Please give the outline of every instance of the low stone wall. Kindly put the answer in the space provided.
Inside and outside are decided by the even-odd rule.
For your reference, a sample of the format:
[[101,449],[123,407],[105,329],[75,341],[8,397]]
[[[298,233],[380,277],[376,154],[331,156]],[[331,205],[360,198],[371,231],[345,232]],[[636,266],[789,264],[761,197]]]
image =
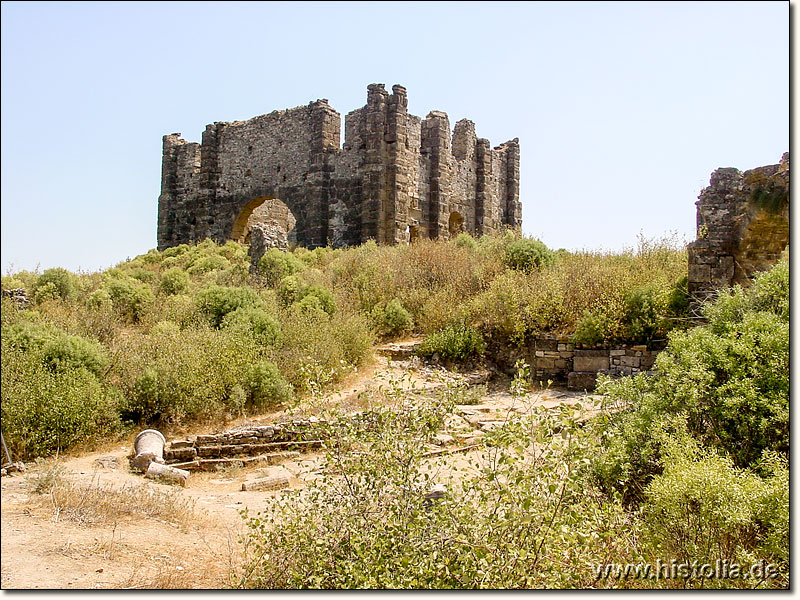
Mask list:
[[322,427],[327,422],[312,417],[305,420],[298,420],[270,425],[242,427],[224,432],[210,435],[198,435],[189,439],[171,441],[164,450],[165,463],[192,469],[222,464],[231,459],[244,459],[272,454],[276,457],[287,451],[306,450],[321,446]]
[[651,370],[657,355],[662,348],[649,348],[645,345],[610,345],[599,347],[589,347],[574,343],[567,338],[541,336],[535,339],[525,347],[519,348],[498,345],[489,352],[503,372],[514,374],[514,364],[521,359],[530,365],[532,376],[538,381],[552,380],[558,383],[566,383],[570,389],[580,389],[593,390],[598,372],[614,376],[630,375]]

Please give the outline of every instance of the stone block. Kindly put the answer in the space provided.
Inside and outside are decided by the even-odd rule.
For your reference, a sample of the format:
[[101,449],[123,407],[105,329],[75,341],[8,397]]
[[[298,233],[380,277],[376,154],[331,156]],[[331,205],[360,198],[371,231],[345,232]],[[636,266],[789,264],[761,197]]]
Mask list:
[[242,491],[272,491],[284,489],[289,487],[289,478],[285,473],[244,482],[242,484]]
[[573,369],[577,372],[595,372],[609,369],[610,364],[608,356],[586,356],[576,355],[573,359]]
[[709,265],[689,264],[688,273],[688,280],[691,282],[706,282],[711,280],[711,268]]
[[568,389],[573,390],[580,390],[593,391],[596,385],[597,373],[595,372],[572,372],[568,374]]
[[220,446],[201,446],[197,448],[197,455],[201,457],[220,457]]
[[168,461],[193,461],[197,455],[197,449],[193,447],[187,447],[185,448],[172,448],[164,450],[164,459]]
[[641,363],[641,359],[637,357],[623,356],[625,357],[620,357],[620,365],[630,367],[639,367]]

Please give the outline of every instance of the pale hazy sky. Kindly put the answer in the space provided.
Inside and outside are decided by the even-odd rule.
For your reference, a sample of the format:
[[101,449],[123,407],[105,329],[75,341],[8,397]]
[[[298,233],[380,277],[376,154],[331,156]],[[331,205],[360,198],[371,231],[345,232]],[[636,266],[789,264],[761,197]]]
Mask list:
[[162,135],[180,131],[188,141],[199,141],[208,122],[241,120],[325,97],[342,115],[365,104],[368,83],[403,84],[408,90],[410,112],[423,117],[431,110],[447,111],[451,125],[465,116],[476,123],[477,134],[495,145],[519,136],[524,231],[554,248],[618,249],[635,245],[639,232],[650,238],[673,232],[693,240],[696,197],[716,167],[733,166],[743,169],[777,162],[789,146],[789,2],[759,2],[303,3],[66,3],[2,2],[2,269],[61,267],[100,270],[155,247]]

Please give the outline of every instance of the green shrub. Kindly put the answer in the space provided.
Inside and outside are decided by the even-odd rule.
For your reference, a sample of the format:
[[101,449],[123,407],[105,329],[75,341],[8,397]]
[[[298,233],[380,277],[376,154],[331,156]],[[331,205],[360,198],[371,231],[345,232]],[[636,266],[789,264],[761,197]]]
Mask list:
[[241,287],[225,287],[212,285],[199,291],[193,299],[199,311],[209,319],[213,326],[219,327],[226,315],[240,308],[256,308],[262,306],[263,302],[253,288]]
[[[647,488],[642,509],[645,525],[644,542],[666,560],[673,559],[690,564],[694,561],[713,564],[724,560],[748,565],[756,562],[755,557],[778,562],[784,577],[788,579],[789,510],[788,467],[785,458],[770,477],[763,479],[752,473],[735,468],[729,459],[709,453],[700,453],[684,440],[680,448],[675,440],[667,449],[664,472],[654,478]],[[711,585],[725,585],[725,580],[717,582],[711,581]]]
[[2,334],[3,340],[9,347],[31,354],[33,360],[38,360],[44,365],[55,371],[63,371],[84,368],[97,376],[101,376],[108,362],[108,356],[103,346],[96,342],[79,336],[71,335],[54,327],[32,322],[23,321],[4,328]]
[[333,315],[336,311],[336,303],[333,293],[325,287],[317,285],[313,285],[305,289],[301,294],[301,301],[307,298],[312,297],[316,298],[319,302],[319,307],[329,315]]
[[686,331],[672,331],[667,348],[656,359],[656,374],[652,377],[644,375],[618,380],[602,380],[598,388],[608,401],[630,408],[613,416],[604,437],[604,450],[596,459],[600,479],[608,486],[635,492],[636,498],[641,498],[641,491],[653,475],[661,471],[662,430],[673,436],[678,429],[671,425],[675,418],[682,419],[689,434],[706,448],[711,448],[730,458],[738,468],[753,467],[767,450],[787,455],[789,447],[789,372],[788,269],[779,264],[769,272],[757,276],[753,286],[745,290],[738,288],[704,307],[709,324]]
[[262,355],[260,348],[250,336],[236,335],[224,330],[200,329],[190,329],[167,335],[131,335],[122,340],[117,351],[117,363],[114,370],[114,378],[126,398],[119,408],[123,420],[145,425],[176,424],[222,418],[239,410],[239,406],[234,406],[231,394],[234,387],[242,384],[250,365],[260,360]]
[[659,289],[654,284],[631,289],[625,296],[625,310],[623,319],[626,329],[626,340],[644,344],[651,343],[656,337],[664,331],[663,319],[667,309],[666,303],[659,293]]
[[282,251],[276,248],[271,248],[258,260],[258,272],[269,286],[274,286],[278,284],[282,278],[300,272],[306,268],[306,264],[291,253]]
[[57,286],[54,282],[47,282],[37,287],[34,293],[34,302],[37,304],[41,304],[48,301],[56,300],[60,298]]
[[1,286],[3,290],[18,289],[25,289],[25,284],[23,280],[14,276],[2,276],[1,281],[2,281]]
[[[41,293],[42,299],[45,300],[53,298],[59,298],[65,300],[70,300],[75,296],[77,288],[76,280],[76,276],[70,272],[62,268],[52,268],[44,271],[40,276],[36,278],[34,289],[34,297],[37,298],[37,294]],[[47,293],[41,290],[46,287]]]
[[100,378],[108,362],[108,358],[105,350],[99,343],[77,336],[60,334],[45,342],[42,348],[42,362],[56,371],[84,368]]
[[230,266],[230,262],[224,257],[216,254],[208,256],[205,256],[194,262],[188,270],[189,274],[195,276],[217,270],[224,270]]
[[477,330],[463,323],[459,323],[427,336],[419,347],[418,352],[421,356],[430,357],[436,354],[445,359],[462,360],[475,356],[481,356],[485,351],[485,344],[481,335]]
[[278,287],[277,294],[280,301],[284,306],[288,306],[300,300],[307,287],[307,285],[298,277],[294,275],[290,275],[282,278]]
[[462,232],[455,238],[455,242],[456,246],[467,249],[472,250],[476,250],[478,246],[477,242],[470,234],[466,232]]
[[505,256],[505,261],[508,266],[515,269],[527,271],[538,270],[542,268],[551,266],[554,262],[555,256],[551,250],[541,241],[531,238],[522,238],[512,242],[506,247]]
[[53,328],[37,322],[25,321],[20,321],[2,329],[2,337],[10,346],[23,351],[36,350],[41,349],[45,343],[54,337],[55,333]]
[[260,409],[287,403],[292,399],[293,394],[292,389],[275,364],[266,360],[253,365],[246,374],[245,385],[250,395],[250,401],[253,406]]
[[178,257],[186,253],[190,250],[190,246],[186,244],[183,244],[176,246],[165,249],[161,254],[165,258]]
[[116,310],[127,318],[134,322],[138,322],[148,307],[155,299],[151,289],[148,285],[136,281],[130,278],[124,278],[110,277],[103,284],[103,288],[109,295]]
[[179,324],[168,320],[158,322],[150,329],[150,335],[159,337],[163,336],[176,335],[182,330]]
[[399,299],[395,298],[382,308],[376,306],[375,313],[375,318],[378,328],[382,334],[389,336],[394,336],[409,332],[413,327],[413,320],[412,316],[403,306]]
[[113,302],[111,297],[107,290],[100,288],[91,293],[88,298],[87,303],[90,308],[97,310],[112,308],[113,306]]
[[152,271],[142,268],[137,268],[129,270],[129,276],[134,279],[143,283],[150,283],[154,282],[156,278],[156,274]]
[[261,309],[241,307],[227,314],[223,319],[221,324],[222,328],[251,335],[261,344],[268,345],[277,345],[281,339],[281,329],[280,324],[276,317]]
[[601,344],[607,338],[608,324],[608,318],[604,315],[586,311],[582,319],[580,320],[572,337],[573,342],[582,344],[588,346],[593,346]]
[[[597,583],[587,564],[602,561],[611,552],[618,558],[626,555],[619,550],[624,517],[618,507],[605,502],[584,480],[579,467],[592,449],[569,418],[557,419],[545,413],[533,428],[514,418],[493,437],[489,459],[469,457],[457,480],[450,480],[436,498],[429,495],[434,484],[441,482],[427,464],[426,451],[451,409],[444,397],[397,411],[378,407],[365,415],[364,424],[338,421],[326,430],[326,462],[320,477],[302,498],[295,494],[282,496],[256,517],[247,514],[249,559],[238,587],[349,589],[585,588]],[[405,391],[391,384],[385,394],[402,399]],[[548,448],[536,454],[528,450],[532,439]]]
[[162,275],[160,285],[160,290],[165,294],[170,295],[181,294],[188,288],[189,282],[189,275],[179,267],[174,267],[165,271]]
[[51,370],[42,363],[39,356],[13,348],[4,341],[2,352],[2,420],[4,437],[14,457],[25,460],[78,446],[88,446],[117,432],[119,425],[116,409],[119,396],[115,389],[103,386],[90,371],[85,369]]

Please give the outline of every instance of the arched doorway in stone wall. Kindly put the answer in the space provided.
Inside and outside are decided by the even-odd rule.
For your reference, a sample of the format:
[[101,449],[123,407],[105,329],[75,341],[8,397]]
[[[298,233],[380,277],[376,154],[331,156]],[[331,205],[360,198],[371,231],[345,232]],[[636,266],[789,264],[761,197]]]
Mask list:
[[249,245],[252,230],[256,226],[263,231],[268,247],[291,248],[297,244],[296,218],[289,207],[279,199],[265,196],[256,198],[245,205],[235,219],[231,233],[231,239]]
[[450,213],[449,222],[449,233],[451,238],[455,237],[463,231],[464,218],[459,212],[455,211]]

